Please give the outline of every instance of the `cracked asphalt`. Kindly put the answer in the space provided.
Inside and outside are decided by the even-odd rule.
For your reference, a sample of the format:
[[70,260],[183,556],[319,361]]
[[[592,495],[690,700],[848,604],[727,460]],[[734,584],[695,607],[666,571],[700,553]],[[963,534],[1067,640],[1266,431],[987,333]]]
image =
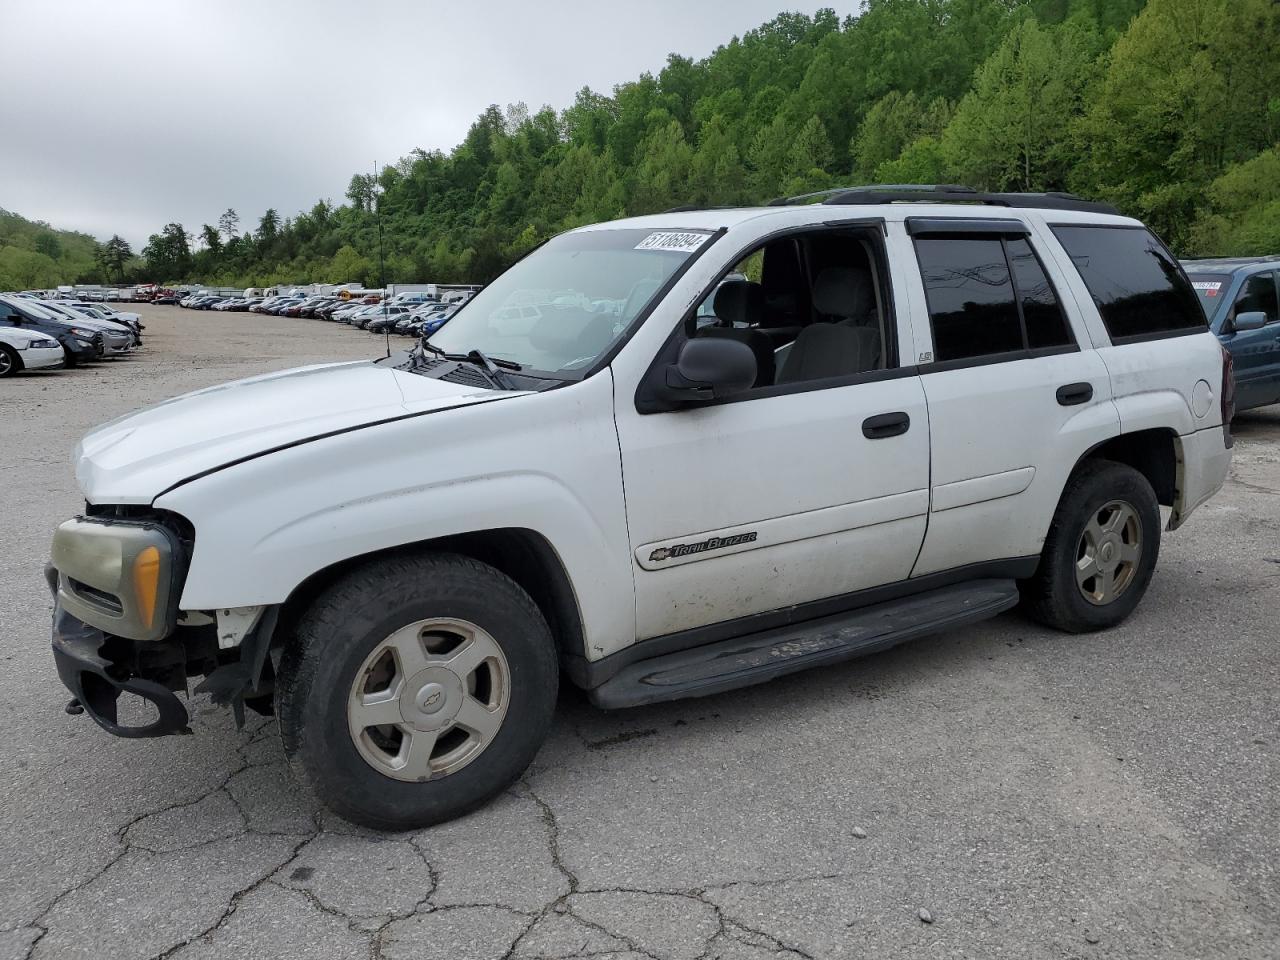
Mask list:
[[713,698],[607,714],[566,691],[550,739],[521,783],[488,807],[462,820],[409,835],[374,835],[327,814],[289,778],[272,721],[257,717],[238,732],[229,714],[195,698],[192,736],[145,741],[113,740],[83,717],[69,717],[48,649],[49,601],[41,573],[53,525],[81,509],[69,457],[77,438],[92,425],[191,388],[308,362],[378,355],[381,339],[321,322],[144,308],[148,339],[143,355],[82,370],[23,375],[0,383],[0,604],[6,631],[0,659],[0,958],[572,958],[756,960],[767,958],[1280,958],[1280,659],[1280,407],[1239,417],[1232,480],[1179,532],[1166,536],[1153,586],[1133,619],[1110,633],[1075,637],[1049,632],[1010,615],[866,659]]

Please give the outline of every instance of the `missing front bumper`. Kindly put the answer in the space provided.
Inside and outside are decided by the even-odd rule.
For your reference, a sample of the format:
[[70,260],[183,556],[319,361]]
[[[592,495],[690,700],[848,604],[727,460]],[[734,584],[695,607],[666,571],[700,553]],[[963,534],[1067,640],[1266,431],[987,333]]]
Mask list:
[[[77,619],[57,604],[54,611],[52,649],[58,674],[63,683],[94,721],[109,733],[126,738],[143,738],[190,733],[188,712],[173,692],[159,682],[128,674],[118,663],[109,658],[105,650],[111,639],[100,630]],[[118,702],[121,693],[134,695],[148,701],[157,711],[157,718],[148,724],[132,725],[119,723]]]

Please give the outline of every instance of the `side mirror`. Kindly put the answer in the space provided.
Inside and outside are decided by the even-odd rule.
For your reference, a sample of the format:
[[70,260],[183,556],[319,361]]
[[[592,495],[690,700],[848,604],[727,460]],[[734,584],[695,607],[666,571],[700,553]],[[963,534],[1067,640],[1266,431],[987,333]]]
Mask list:
[[740,341],[727,338],[707,337],[688,340],[681,349],[677,361],[666,368],[665,375],[666,392],[668,399],[678,401],[722,399],[744,392],[752,387],[757,375],[756,357],[750,347]]
[[1233,322],[1233,329],[1238,332],[1259,329],[1266,325],[1267,321],[1267,317],[1265,313],[1261,311],[1247,311],[1236,315]]

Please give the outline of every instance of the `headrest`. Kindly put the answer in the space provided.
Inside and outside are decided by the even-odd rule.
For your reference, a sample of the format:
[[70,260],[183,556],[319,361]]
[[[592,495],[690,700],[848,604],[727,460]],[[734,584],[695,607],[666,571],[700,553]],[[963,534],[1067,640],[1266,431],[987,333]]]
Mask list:
[[869,271],[860,267],[830,267],[820,271],[814,283],[813,292],[814,308],[823,315],[847,318],[863,318],[874,305],[874,290]]
[[759,284],[745,280],[730,280],[720,284],[713,301],[713,310],[718,319],[726,324],[744,323],[748,325],[757,325],[763,316],[764,306],[764,290]]

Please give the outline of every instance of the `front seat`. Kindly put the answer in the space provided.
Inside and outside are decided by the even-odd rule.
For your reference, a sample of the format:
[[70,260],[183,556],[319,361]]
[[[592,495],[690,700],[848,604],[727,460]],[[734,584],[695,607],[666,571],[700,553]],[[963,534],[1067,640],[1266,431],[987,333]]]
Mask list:
[[780,384],[856,374],[876,369],[880,363],[881,341],[878,320],[874,306],[874,291],[869,273],[859,268],[834,267],[824,269],[815,280],[813,291],[814,308],[835,321],[814,323],[804,329],[791,347],[777,379]]
[[718,288],[713,301],[713,309],[719,324],[701,328],[696,335],[702,337],[733,339],[743,343],[751,349],[756,358],[757,372],[754,387],[773,385],[775,371],[774,348],[772,341],[756,327],[763,315],[764,295],[761,285],[745,280],[724,281]]

